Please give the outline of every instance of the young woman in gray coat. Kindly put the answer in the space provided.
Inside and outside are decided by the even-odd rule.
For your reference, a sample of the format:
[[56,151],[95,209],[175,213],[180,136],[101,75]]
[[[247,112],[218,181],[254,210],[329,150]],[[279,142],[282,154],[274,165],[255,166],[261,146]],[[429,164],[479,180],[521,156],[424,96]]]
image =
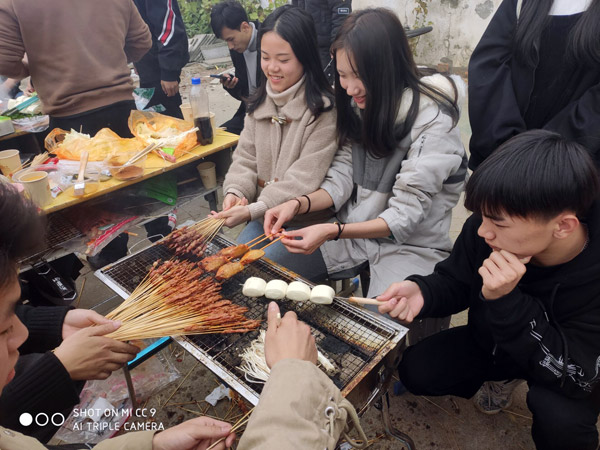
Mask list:
[[265,215],[264,232],[270,234],[297,215],[333,207],[337,216],[337,223],[322,223],[286,233],[282,242],[291,253],[314,254],[311,270],[320,264],[327,276],[338,279],[353,276],[368,266],[371,280],[367,296],[375,296],[381,293],[393,282],[415,273],[429,274],[436,263],[447,257],[452,246],[449,236],[452,209],[457,203],[465,182],[467,162],[459,131],[456,127],[459,115],[457,86],[451,79],[439,74],[423,76],[415,65],[401,23],[391,11],[380,8],[353,12],[342,26],[332,46],[337,71],[335,88],[336,94],[338,139],[341,147],[319,190],[271,209]]

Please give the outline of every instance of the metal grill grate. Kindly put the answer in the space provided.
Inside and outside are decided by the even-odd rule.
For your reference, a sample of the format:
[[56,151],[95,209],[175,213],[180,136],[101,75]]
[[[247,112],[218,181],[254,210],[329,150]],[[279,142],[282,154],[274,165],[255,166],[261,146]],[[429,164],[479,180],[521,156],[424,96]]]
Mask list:
[[[336,298],[333,304],[326,306],[303,302],[279,301],[282,314],[290,310],[295,311],[299,318],[311,326],[319,348],[339,369],[331,379],[342,390],[358,377],[366,375],[365,368],[376,360],[380,360],[404,337],[404,328]],[[258,330],[244,334],[204,335],[177,338],[178,342],[235,388],[251,402],[255,404],[262,389],[262,384],[247,382],[239,368],[241,361],[239,355],[258,334]],[[266,328],[266,312],[269,300],[263,297],[254,299],[241,295],[241,286],[248,277],[257,276],[267,280],[282,279],[288,282],[295,280],[305,280],[268,260],[258,260],[222,284],[222,295],[236,303],[248,307],[247,317],[254,319],[265,319],[261,328]],[[118,292],[130,293],[149,271],[152,263],[158,259],[166,260],[172,256],[172,251],[161,245],[155,245],[97,272],[98,277]],[[218,235],[209,245],[206,254],[215,254],[219,249],[235,244]]]
[[32,255],[21,261],[23,265],[33,263],[43,255],[48,252],[59,247],[64,244],[73,239],[83,236],[83,234],[78,230],[60,213],[56,213],[48,216],[47,229],[47,240],[45,249]]

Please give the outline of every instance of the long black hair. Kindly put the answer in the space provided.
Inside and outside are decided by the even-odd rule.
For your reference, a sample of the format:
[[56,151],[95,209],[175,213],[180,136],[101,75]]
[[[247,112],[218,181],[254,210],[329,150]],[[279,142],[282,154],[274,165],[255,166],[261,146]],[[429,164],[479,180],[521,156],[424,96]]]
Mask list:
[[[549,14],[554,0],[525,0],[522,5],[515,32],[514,43],[514,49],[517,59],[527,65],[533,67],[536,63],[536,57],[543,31],[551,18]],[[568,37],[569,41],[568,50],[578,63],[590,65],[600,64],[600,0],[592,0],[591,4],[579,19]]]
[[[339,76],[335,70],[335,92],[337,111],[337,126],[339,141],[342,145],[349,139],[362,143],[366,150],[375,157],[383,157],[393,152],[398,142],[410,132],[419,111],[420,95],[426,95],[435,101],[443,111],[451,115],[455,126],[459,116],[458,107],[455,100],[442,92],[419,81],[422,75],[416,67],[404,30],[397,16],[390,10],[382,8],[360,10],[352,13],[341,26],[331,47],[335,64],[337,64],[337,51],[343,49],[353,59],[353,69],[364,85],[366,92],[366,106],[362,114],[362,118],[355,113],[351,104],[351,98],[341,86]],[[401,124],[395,124],[403,94],[408,87],[414,94],[407,116]]]
[[[308,107],[315,119],[323,112],[333,109],[334,98],[332,90],[328,83],[322,68],[319,56],[316,31],[312,17],[302,9],[289,5],[284,5],[274,10],[265,20],[259,29],[257,51],[261,56],[261,41],[265,33],[273,31],[284,40],[289,43],[296,57],[303,66],[305,77],[304,87],[305,91],[305,99]],[[267,80],[265,74],[261,71],[257,89],[253,96],[248,99],[247,106],[248,113],[252,113],[266,98],[266,86]],[[329,98],[329,104],[325,105],[324,97]]]
[[548,220],[565,211],[574,211],[581,221],[585,218],[598,196],[600,183],[598,179],[598,173],[589,152],[579,144],[568,140],[556,133],[544,130],[529,130],[518,135],[505,142],[474,171],[466,186],[465,207],[475,213],[488,216],[500,216],[504,214],[524,218],[533,218]]

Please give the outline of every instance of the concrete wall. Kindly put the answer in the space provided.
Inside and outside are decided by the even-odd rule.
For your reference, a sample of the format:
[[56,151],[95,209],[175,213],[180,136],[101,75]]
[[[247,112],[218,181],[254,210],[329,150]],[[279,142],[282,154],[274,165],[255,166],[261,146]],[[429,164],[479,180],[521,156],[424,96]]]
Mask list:
[[416,46],[416,61],[420,64],[435,66],[439,64],[446,65],[451,69],[466,68],[471,54],[501,1],[502,0],[353,0],[353,10],[371,7],[387,7],[396,12],[403,24],[413,28],[429,25],[433,27],[433,31],[418,38],[418,42]]

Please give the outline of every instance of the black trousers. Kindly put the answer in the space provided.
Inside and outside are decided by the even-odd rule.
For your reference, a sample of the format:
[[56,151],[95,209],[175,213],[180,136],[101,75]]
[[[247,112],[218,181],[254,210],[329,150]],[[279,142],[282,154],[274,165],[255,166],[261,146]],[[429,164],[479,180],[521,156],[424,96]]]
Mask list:
[[49,129],[57,128],[61,128],[68,131],[72,128],[75,130],[94,136],[101,128],[109,128],[119,136],[125,138],[133,137],[128,127],[128,119],[131,111],[136,109],[134,100],[119,102],[97,109],[73,116],[63,117],[50,116]]
[[527,404],[533,416],[532,437],[538,449],[596,450],[598,446],[598,432],[596,424],[600,410],[600,406],[590,398],[582,399],[572,399],[529,380],[526,373],[508,358],[498,359],[480,347],[466,325],[443,331],[427,338],[417,344],[406,349],[399,367],[400,378],[405,387],[413,394],[434,396],[453,395],[465,398],[471,398],[485,381],[496,381],[519,378],[528,380],[529,388],[527,396]]
[[154,88],[155,91],[146,108],[160,104],[164,106],[165,110],[162,114],[176,118],[183,119],[183,115],[180,108],[182,101],[180,93],[179,93],[169,98],[162,89],[161,82],[162,81],[158,80],[153,82],[140,82],[140,88]]
[[240,108],[231,119],[224,123],[219,126],[225,127],[228,132],[235,134],[240,135],[244,127],[245,112],[246,111]]

